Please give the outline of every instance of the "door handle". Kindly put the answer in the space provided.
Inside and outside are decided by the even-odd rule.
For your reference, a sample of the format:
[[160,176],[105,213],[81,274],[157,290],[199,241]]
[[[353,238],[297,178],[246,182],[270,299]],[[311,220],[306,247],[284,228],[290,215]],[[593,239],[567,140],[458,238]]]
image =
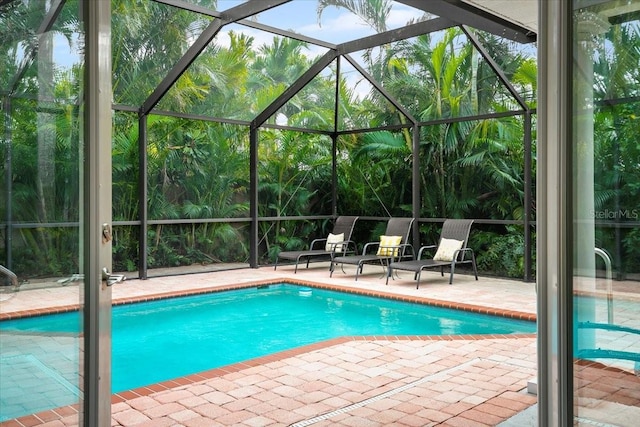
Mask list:
[[127,279],[125,275],[115,275],[110,273],[108,269],[105,266],[102,270],[102,280],[104,280],[107,282],[107,286],[111,286],[117,283],[119,283]]

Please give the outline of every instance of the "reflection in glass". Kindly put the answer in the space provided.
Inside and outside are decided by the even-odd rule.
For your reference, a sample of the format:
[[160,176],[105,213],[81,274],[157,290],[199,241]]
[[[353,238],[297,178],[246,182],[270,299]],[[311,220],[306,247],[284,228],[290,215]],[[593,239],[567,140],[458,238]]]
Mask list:
[[574,339],[573,344],[574,418],[578,424],[635,425],[637,421],[640,400],[637,395],[640,379],[637,375],[640,364],[640,287],[637,274],[639,247],[632,242],[639,229],[637,187],[640,182],[636,166],[640,158],[637,148],[637,127],[635,118],[638,111],[638,102],[628,96],[638,91],[638,79],[634,77],[640,65],[640,56],[630,53],[630,46],[640,46],[640,31],[626,2],[607,2],[588,9],[577,9],[574,18],[574,91],[573,154],[574,264],[573,299]]
[[[82,126],[79,106],[82,94],[83,78],[82,29],[78,15],[79,3],[75,0],[63,2],[27,1],[0,2],[0,85],[2,160],[2,246],[0,262],[17,275],[19,284],[18,288],[0,286],[0,300],[11,299],[18,291],[21,297],[43,305],[49,290],[66,287],[79,303],[82,297],[81,252]],[[80,368],[82,325],[72,332],[30,333],[14,333],[3,330],[0,334],[0,378],[5,378],[8,371],[21,373],[19,384],[0,380],[0,421],[81,402],[82,396]]]

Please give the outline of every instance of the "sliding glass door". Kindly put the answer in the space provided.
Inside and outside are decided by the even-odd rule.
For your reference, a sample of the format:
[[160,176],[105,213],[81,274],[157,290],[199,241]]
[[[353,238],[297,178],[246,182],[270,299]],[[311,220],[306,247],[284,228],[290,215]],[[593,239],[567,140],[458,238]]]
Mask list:
[[[40,414],[42,420],[64,416],[65,423],[99,427],[111,425],[111,354],[111,215],[111,7],[109,1],[77,0],[9,0],[0,2],[0,82],[2,158],[0,220],[2,243],[0,247],[0,295],[2,320],[0,326],[0,422]],[[68,311],[71,322],[32,313]],[[29,313],[29,326],[16,324],[24,319],[8,320]]]
[[[83,192],[83,121],[80,101],[82,97],[84,56],[82,50],[83,29],[80,23],[78,1],[32,1],[0,1],[0,95],[1,107],[0,134],[2,163],[0,216],[2,243],[0,247],[0,263],[4,268],[0,285],[1,313],[32,310],[47,310],[53,305],[81,306],[84,293],[82,260]],[[33,325],[28,331],[16,329],[5,321],[0,322],[0,421],[70,406],[80,407],[83,396],[82,371],[82,337],[84,333],[81,317],[76,315],[73,327],[62,329],[44,317],[31,317]],[[77,417],[77,410],[68,410],[69,417]]]
[[618,1],[594,2],[588,7],[581,7],[583,2],[575,0],[573,14],[573,116],[572,120],[573,196],[573,278],[572,282],[573,342],[573,398],[574,420],[579,424],[635,425],[640,415],[640,379],[636,375],[640,360],[640,248],[640,192],[640,150],[638,144],[640,112],[640,1]]
[[640,1],[574,0],[570,2],[540,2],[539,27],[539,117],[538,198],[539,406],[540,425],[636,425],[640,412],[640,247],[640,151],[638,141],[640,124]]

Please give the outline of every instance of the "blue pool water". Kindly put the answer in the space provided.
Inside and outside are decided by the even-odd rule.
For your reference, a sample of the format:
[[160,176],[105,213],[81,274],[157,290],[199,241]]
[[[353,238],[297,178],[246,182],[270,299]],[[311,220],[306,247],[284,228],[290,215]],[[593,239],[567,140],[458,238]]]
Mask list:
[[[114,392],[126,390],[320,341],[343,336],[366,335],[434,335],[535,333],[535,323],[529,322],[332,291],[283,284],[119,306],[113,307],[112,342],[112,388]],[[78,313],[59,314],[0,322],[0,334],[75,335],[80,331]]]

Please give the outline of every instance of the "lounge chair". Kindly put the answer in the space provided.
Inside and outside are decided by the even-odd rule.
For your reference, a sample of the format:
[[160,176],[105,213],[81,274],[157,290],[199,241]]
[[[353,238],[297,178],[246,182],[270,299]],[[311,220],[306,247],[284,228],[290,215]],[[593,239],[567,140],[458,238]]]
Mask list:
[[[444,276],[444,267],[450,267],[450,275],[449,284],[452,284],[456,264],[472,263],[476,281],[478,278],[475,257],[473,250],[467,247],[470,231],[473,220],[446,219],[442,227],[439,245],[422,246],[419,250],[417,259],[404,261],[392,262],[388,265],[386,283],[392,275],[394,270],[404,270],[414,272],[414,278],[417,282],[416,290],[419,288],[421,272],[426,269],[440,267],[442,276]],[[423,252],[438,248],[433,258],[429,259],[422,259]]]
[[306,259],[307,269],[311,260],[332,259],[336,253],[346,253],[352,247],[355,252],[355,243],[351,241],[351,236],[358,216],[339,216],[336,220],[332,231],[327,238],[322,238],[314,239],[311,243],[309,249],[298,251],[283,251],[278,254],[274,267],[274,271],[278,264],[278,259],[295,260],[295,266],[294,273],[297,273],[298,264],[301,259]]
[[382,235],[379,241],[366,243],[363,248],[362,254],[358,255],[336,256],[331,260],[330,275],[331,278],[336,265],[348,264],[357,266],[356,271],[355,280],[357,281],[359,275],[362,271],[364,264],[377,264],[385,267],[390,261],[408,256],[413,257],[413,249],[411,245],[407,243],[414,218],[391,218],[388,222],[384,235]]

